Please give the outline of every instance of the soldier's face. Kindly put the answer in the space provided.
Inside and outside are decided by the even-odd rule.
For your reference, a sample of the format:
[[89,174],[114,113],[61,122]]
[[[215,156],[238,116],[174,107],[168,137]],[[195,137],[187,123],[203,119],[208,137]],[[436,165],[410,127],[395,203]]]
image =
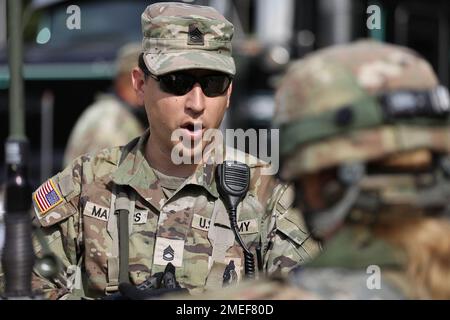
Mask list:
[[324,211],[329,210],[335,206],[342,198],[344,189],[337,181],[335,168],[315,173],[303,175],[294,181],[296,196],[296,205],[302,212],[306,224],[314,239],[320,241],[329,239],[341,226],[342,221],[339,221],[334,225],[326,229],[320,227],[317,223],[318,215],[322,215],[323,218]]
[[[229,105],[229,101],[232,90],[232,85],[221,95],[214,97],[210,97],[206,96],[197,82],[190,91],[183,95],[174,95],[161,90],[159,82],[150,77],[144,81],[144,77],[142,71],[137,67],[133,72],[133,79],[135,88],[138,95],[144,102],[150,127],[151,136],[168,153],[180,142],[171,140],[172,133],[176,130],[180,130],[193,140],[201,139],[206,130],[218,128]],[[211,71],[195,69],[184,71],[197,77],[212,73]],[[206,146],[202,143],[202,150]]]
[[296,179],[294,183],[297,190],[301,193],[301,197],[298,197],[298,201],[297,205],[303,210],[319,211],[327,209],[336,205],[342,198],[347,187],[346,187],[339,181],[337,172],[338,168],[334,166],[333,168],[321,170],[322,171],[306,174],[304,174]]
[[329,179],[329,174],[321,172],[321,173],[308,174],[303,176],[295,181],[296,191],[301,193],[303,195],[301,197],[297,197],[297,201],[296,205],[304,210],[306,209],[317,210],[321,210],[326,209],[326,204],[323,198],[323,187]]

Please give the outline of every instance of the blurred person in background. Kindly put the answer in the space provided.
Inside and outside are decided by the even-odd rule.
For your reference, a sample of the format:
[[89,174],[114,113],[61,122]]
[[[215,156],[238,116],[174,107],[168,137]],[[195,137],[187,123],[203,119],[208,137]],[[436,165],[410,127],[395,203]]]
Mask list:
[[131,43],[122,47],[118,52],[116,60],[116,75],[114,81],[114,85],[113,92],[100,94],[94,103],[85,110],[77,121],[70,135],[66,148],[64,156],[64,167],[77,157],[84,154],[93,154],[105,148],[123,145],[143,133],[148,124],[144,107],[137,97],[132,85],[131,72],[137,65],[139,55],[142,51],[142,46],[138,43]]

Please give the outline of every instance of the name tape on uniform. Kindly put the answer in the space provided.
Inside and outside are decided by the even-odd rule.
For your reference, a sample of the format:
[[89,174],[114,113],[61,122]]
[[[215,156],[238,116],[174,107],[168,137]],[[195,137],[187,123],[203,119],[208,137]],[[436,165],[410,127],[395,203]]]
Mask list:
[[104,221],[108,221],[110,210],[110,209],[88,201],[86,204],[85,209],[84,207],[83,215],[89,216],[96,219]]
[[211,220],[212,219],[207,218],[197,214],[194,214],[192,222],[192,227],[203,231],[208,231],[210,226]]
[[182,266],[184,247],[184,240],[176,240],[159,237],[157,237],[155,245],[154,262],[152,262],[156,265],[160,265],[165,266],[170,262],[176,267],[180,267]]
[[134,217],[133,215],[133,220],[134,224],[144,224],[147,222],[148,216],[148,210],[135,210]]
[[258,233],[259,230],[258,225],[258,220],[256,219],[249,219],[251,220],[246,220],[238,222],[238,229],[240,234],[247,234]]
[[[258,220],[256,219],[249,219],[251,220],[246,220],[238,222],[238,229],[240,234],[247,234],[258,233],[259,230],[258,225]],[[192,228],[198,229],[204,231],[208,231],[211,223],[211,219],[209,218],[204,217],[197,214],[194,214],[194,216],[192,222]]]

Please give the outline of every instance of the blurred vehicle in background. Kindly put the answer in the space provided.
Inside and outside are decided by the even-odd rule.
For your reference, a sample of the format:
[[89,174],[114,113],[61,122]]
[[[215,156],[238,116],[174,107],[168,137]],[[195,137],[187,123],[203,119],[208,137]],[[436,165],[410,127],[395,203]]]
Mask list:
[[[47,177],[60,170],[64,148],[73,125],[83,110],[91,103],[98,92],[105,91],[111,86],[111,80],[114,74],[114,60],[118,49],[126,43],[141,40],[141,28],[138,17],[145,8],[148,2],[140,1],[78,1],[77,5],[80,9],[81,29],[69,29],[66,24],[71,14],[66,11],[71,2],[50,0],[36,0],[31,2],[24,12],[24,16],[37,20],[36,25],[35,38],[26,42],[24,48],[24,70],[25,86],[26,130],[31,146],[30,168],[32,185],[36,186]],[[0,118],[2,122],[0,131],[1,137],[5,140],[8,130],[7,117],[8,95],[8,84],[7,51],[5,46],[0,52]],[[1,157],[3,161],[3,143]]]
[[[213,6],[236,26],[233,46],[237,69],[230,110],[221,128],[263,129],[270,128],[274,108],[273,93],[280,75],[291,61],[317,49],[333,44],[346,43],[357,38],[368,37],[412,47],[432,63],[443,84],[448,85],[449,71],[449,4],[444,0],[322,0],[193,0],[184,2]],[[24,13],[25,33],[34,35],[25,43],[24,66],[27,123],[26,130],[31,146],[31,184],[36,186],[47,177],[61,170],[63,152],[71,129],[78,117],[93,100],[96,93],[104,91],[110,86],[114,71],[114,59],[117,49],[127,42],[139,41],[141,37],[141,27],[138,18],[145,7],[155,1],[134,0],[130,1],[107,0],[77,1],[81,16],[81,29],[68,29],[66,23],[69,15],[67,8],[75,3],[58,0],[32,0]],[[5,33],[0,25],[0,134],[4,140],[7,135],[8,78]],[[366,9],[373,4],[381,9],[381,28],[372,30],[367,27],[367,20],[370,15]],[[6,1],[0,0],[0,24],[5,23]],[[3,163],[3,144],[0,144],[0,159]],[[0,181],[4,180],[2,171]]]

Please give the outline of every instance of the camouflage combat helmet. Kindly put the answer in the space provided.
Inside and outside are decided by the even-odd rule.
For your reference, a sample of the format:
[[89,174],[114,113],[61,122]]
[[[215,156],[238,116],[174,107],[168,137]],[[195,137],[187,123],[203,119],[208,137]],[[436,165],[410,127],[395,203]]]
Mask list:
[[175,71],[194,68],[220,71],[231,75],[235,75],[235,65],[231,53],[232,49],[231,44],[234,28],[232,24],[228,21],[217,11],[211,7],[202,6],[179,3],[162,2],[149,5],[142,15],[141,19],[143,35],[142,43],[145,63],[150,72],[155,75],[159,75]]
[[[414,52],[406,48],[369,40],[362,40],[349,45],[337,46],[321,50],[308,56],[292,65],[283,80],[276,95],[275,123],[279,126],[281,139],[280,150],[284,162],[281,174],[285,178],[316,171],[349,161],[368,161],[401,151],[411,150],[423,147],[445,152],[450,150],[450,130],[445,120],[435,119],[442,115],[447,115],[449,108],[448,92],[446,88],[440,86],[431,66]],[[420,119],[425,115],[428,119]]]
[[[446,213],[450,194],[450,132],[449,121],[450,103],[447,89],[440,85],[430,65],[411,50],[398,46],[363,40],[352,44],[332,47],[316,52],[293,64],[282,81],[276,95],[276,122],[280,129],[281,178],[292,179],[316,172],[330,172],[332,178],[320,185],[320,195],[326,205],[325,209],[315,209],[304,201],[300,201],[307,225],[316,238],[321,239],[348,217],[364,217],[366,212],[375,213],[403,212],[408,214],[433,212]],[[388,175],[380,171],[368,173],[369,162],[422,149],[429,150],[437,159],[427,173],[419,173],[413,170],[406,173],[406,177],[400,174]],[[428,181],[426,185],[419,185],[416,181]],[[302,192],[297,192],[298,197],[302,200]],[[303,189],[300,184],[296,190]]]

